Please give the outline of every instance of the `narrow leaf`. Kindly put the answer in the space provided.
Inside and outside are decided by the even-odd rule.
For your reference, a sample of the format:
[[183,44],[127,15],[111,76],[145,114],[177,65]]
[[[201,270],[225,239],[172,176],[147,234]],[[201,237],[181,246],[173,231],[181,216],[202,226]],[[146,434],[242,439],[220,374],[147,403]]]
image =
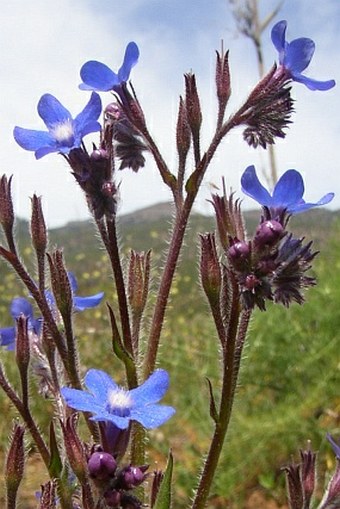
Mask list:
[[49,467],[49,472],[51,477],[56,478],[60,478],[63,466],[59,452],[57,444],[57,439],[55,434],[54,425],[52,421],[50,424],[50,453],[51,457]]
[[170,451],[167,464],[163,479],[161,483],[153,509],[170,509],[171,505],[171,489],[173,466],[173,457]]

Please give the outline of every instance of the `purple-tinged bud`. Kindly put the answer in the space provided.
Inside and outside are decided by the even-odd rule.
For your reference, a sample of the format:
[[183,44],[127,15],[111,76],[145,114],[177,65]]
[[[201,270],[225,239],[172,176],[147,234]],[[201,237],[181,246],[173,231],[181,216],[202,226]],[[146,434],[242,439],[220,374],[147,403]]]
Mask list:
[[266,220],[259,225],[256,230],[254,240],[254,244],[257,249],[260,249],[266,247],[272,247],[283,237],[284,233],[284,229],[282,225],[278,221],[274,220]]
[[104,497],[106,505],[111,508],[117,509],[121,508],[122,493],[120,491],[113,489],[115,490],[108,490],[104,493]]
[[177,123],[176,135],[177,149],[180,159],[180,160],[184,161],[186,157],[190,147],[191,139],[191,134],[187,111],[185,103],[182,97],[180,97],[179,108]]
[[217,57],[216,62],[216,88],[218,100],[219,100],[220,108],[224,113],[224,111],[228,101],[231,94],[230,74],[229,65],[229,51],[225,52],[222,50],[220,54],[217,50],[216,53]]
[[193,136],[194,140],[199,138],[199,133],[202,122],[202,116],[199,98],[196,83],[196,79],[194,74],[189,73],[184,75],[185,81],[185,90],[186,94],[185,101],[187,113],[188,122],[190,126]]
[[131,123],[136,129],[142,133],[148,132],[147,130],[144,113],[135,93],[133,89],[132,90],[133,94],[130,93],[125,82],[120,85],[119,98],[121,101],[121,107],[124,113],[128,118]]
[[93,479],[101,481],[109,481],[114,475],[116,471],[117,467],[117,463],[115,459],[111,454],[104,452],[94,452],[90,457],[88,461],[88,469],[90,477]]
[[97,149],[93,150],[90,156],[91,159],[96,161],[100,161],[103,159],[107,160],[110,156],[107,150],[100,148],[101,149]]
[[131,249],[130,256],[128,278],[128,295],[129,303],[133,313],[140,316],[144,309],[146,302],[149,288],[150,274],[150,263],[151,253],[150,249],[147,253],[143,252],[139,253]]
[[16,507],[15,501],[18,489],[24,474],[25,453],[24,438],[25,428],[15,422],[13,429],[6,461],[5,474],[5,478],[7,498],[8,503],[7,507]]
[[240,262],[249,261],[249,259],[251,252],[251,247],[249,242],[236,240],[230,247],[228,250],[228,254],[230,259],[233,264],[239,264]]
[[73,298],[72,291],[66,267],[64,263],[62,250],[57,249],[51,254],[47,255],[50,267],[51,279],[51,283],[53,292],[57,306],[63,318],[71,315],[73,307]]
[[104,111],[104,115],[107,120],[111,120],[115,121],[119,120],[122,116],[122,112],[121,109],[117,103],[111,103],[106,106],[106,107]]
[[128,490],[133,489],[142,484],[147,476],[145,473],[149,467],[149,465],[143,465],[138,467],[130,465],[123,468],[120,472],[118,476],[117,483],[117,487],[124,490]]
[[215,210],[218,232],[221,244],[224,250],[227,251],[230,245],[230,238],[236,238],[242,241],[245,240],[246,235],[243,217],[240,206],[240,202],[238,199],[234,200],[233,192],[228,197],[223,182],[223,190],[224,192],[222,196],[216,194],[212,195],[212,199],[211,202]]
[[52,481],[48,481],[48,482],[41,486],[41,494],[39,502],[39,509],[55,509],[56,507],[56,494],[55,483]]
[[286,474],[286,480],[288,495],[290,509],[301,509],[303,506],[303,489],[301,475],[301,465],[292,464],[283,468]]
[[77,415],[73,413],[68,419],[67,417],[66,423],[61,422],[61,426],[64,438],[65,448],[71,467],[73,471],[81,483],[87,480],[88,472],[88,468],[84,445],[81,441],[77,433],[76,429]]
[[34,194],[31,200],[32,211],[31,218],[31,232],[32,242],[35,249],[37,253],[44,254],[47,246],[47,231],[43,213],[41,203],[41,197],[38,197]]
[[6,232],[7,230],[11,231],[14,224],[14,212],[11,191],[12,175],[8,180],[6,175],[3,175],[0,180],[0,222]]
[[253,292],[260,284],[261,286],[261,281],[253,274],[248,274],[245,279],[244,285],[247,290]]
[[222,277],[220,264],[218,258],[214,234],[208,234],[200,235],[201,245],[200,274],[202,286],[211,306],[214,307],[219,303],[220,294],[222,282]]
[[3,228],[9,248],[14,254],[16,251],[13,234],[14,218],[14,213],[13,202],[11,192],[12,175],[8,180],[6,175],[3,175],[0,180],[0,222]]
[[302,461],[301,472],[304,497],[304,501],[305,507],[310,508],[310,502],[314,492],[316,482],[316,453],[309,449],[304,451],[300,450],[300,456]]

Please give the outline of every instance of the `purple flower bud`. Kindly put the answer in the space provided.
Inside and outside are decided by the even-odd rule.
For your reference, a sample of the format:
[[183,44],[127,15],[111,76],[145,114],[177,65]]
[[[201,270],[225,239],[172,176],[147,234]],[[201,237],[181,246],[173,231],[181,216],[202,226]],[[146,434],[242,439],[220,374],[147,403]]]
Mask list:
[[130,465],[122,469],[120,473],[117,481],[117,485],[122,489],[126,490],[133,489],[143,483],[146,477],[145,473],[148,468],[148,465],[145,465],[137,467]]
[[201,245],[200,273],[202,286],[211,306],[218,306],[222,282],[221,267],[218,258],[215,240],[215,236],[212,234],[206,234],[204,235],[200,235]]
[[284,229],[282,225],[278,221],[274,220],[268,220],[263,222],[257,227],[254,240],[254,243],[257,248],[262,248],[266,246],[268,247],[272,246],[281,239],[284,233]]
[[91,456],[88,461],[88,467],[90,478],[102,481],[107,481],[113,477],[117,468],[117,462],[111,454],[104,452],[94,452]]
[[244,241],[237,241],[229,248],[228,253],[232,261],[241,260],[247,260],[251,251],[249,243]]
[[104,149],[97,149],[93,150],[90,156],[91,159],[95,160],[108,159],[109,157],[109,156],[108,152]]
[[47,231],[43,213],[41,203],[41,197],[38,197],[34,194],[31,201],[32,203],[31,230],[32,242],[38,254],[44,255],[46,249],[47,243]]
[[5,476],[7,495],[8,500],[15,501],[17,492],[24,475],[25,451],[24,438],[25,428],[18,424],[14,424],[13,432],[11,438],[11,442],[6,461]]

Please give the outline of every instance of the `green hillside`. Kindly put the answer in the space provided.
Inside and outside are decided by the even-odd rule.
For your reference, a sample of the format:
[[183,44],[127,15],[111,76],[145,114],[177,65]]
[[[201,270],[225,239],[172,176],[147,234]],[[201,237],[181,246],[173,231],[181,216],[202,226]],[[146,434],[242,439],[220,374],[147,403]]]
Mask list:
[[[306,304],[302,307],[295,305],[289,310],[271,305],[266,313],[256,312],[249,334],[232,425],[211,500],[211,508],[225,507],[227,501],[240,504],[241,495],[246,488],[248,494],[254,489],[263,490],[265,497],[284,501],[283,478],[280,469],[298,449],[305,446],[307,439],[311,439],[314,447],[320,449],[320,458],[329,469],[335,461],[324,439],[326,431],[335,432],[340,420],[340,398],[339,394],[340,368],[339,346],[340,334],[340,213],[323,210],[315,210],[294,218],[291,224],[296,234],[315,239],[315,248],[321,251],[314,270],[320,284],[308,292]],[[176,509],[184,508],[194,486],[201,457],[205,452],[212,429],[210,418],[206,377],[217,384],[218,362],[218,344],[203,295],[198,284],[198,233],[215,230],[214,219],[196,214],[192,217],[181,259],[181,265],[171,293],[171,301],[164,330],[159,364],[170,371],[171,387],[166,401],[177,408],[176,418],[151,435],[152,457],[149,461],[158,460],[163,466],[168,447],[172,447],[176,461],[175,474],[180,487],[176,493]],[[91,222],[76,222],[50,232],[50,249],[63,246],[68,269],[76,274],[79,284],[78,295],[87,295],[105,291],[105,299],[114,306],[116,301],[109,265]],[[140,251],[153,250],[152,287],[156,287],[167,244],[172,210],[164,203],[120,218],[121,247],[127,257],[131,248]],[[76,328],[84,371],[89,367],[108,369],[119,382],[123,375],[120,364],[110,353],[111,342],[106,307],[104,303],[99,307],[76,316]],[[16,278],[4,263],[0,263],[0,326],[12,325],[8,307],[13,296],[25,294]],[[28,224],[20,220],[17,225],[17,236],[22,255],[28,266],[33,270],[35,265],[27,234]],[[42,426],[46,426],[53,412],[48,403],[36,397],[33,409],[41,415]],[[16,375],[12,352],[2,351],[1,355],[11,380],[15,383]],[[8,434],[8,418],[0,421],[0,453],[5,450]],[[248,231],[253,231],[259,216],[259,211],[246,213]],[[1,393],[0,404],[5,413],[13,411]],[[29,480],[29,489],[38,489],[43,479]]]

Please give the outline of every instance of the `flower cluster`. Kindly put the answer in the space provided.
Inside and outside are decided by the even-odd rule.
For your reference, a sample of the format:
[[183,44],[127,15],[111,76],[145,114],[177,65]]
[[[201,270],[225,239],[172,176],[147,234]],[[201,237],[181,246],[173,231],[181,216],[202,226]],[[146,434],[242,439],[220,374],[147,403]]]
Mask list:
[[[244,229],[231,227],[237,222],[238,211],[230,211],[227,198],[221,199],[217,196],[213,197],[213,204],[215,208],[221,240],[227,255],[228,261],[237,281],[244,308],[250,309],[257,305],[261,310],[265,310],[265,301],[269,300],[289,306],[292,301],[302,304],[304,300],[303,289],[315,284],[315,279],[305,274],[311,267],[312,262],[317,253],[311,251],[312,241],[305,244],[303,238],[299,239],[295,238],[286,229],[290,215],[308,210],[314,207],[329,203],[334,197],[334,193],[328,193],[315,203],[307,203],[303,200],[304,186],[302,176],[295,170],[289,170],[280,178],[275,187],[272,195],[264,188],[258,179],[254,166],[250,166],[246,169],[241,178],[242,190],[261,204],[263,208],[263,215],[252,240],[246,240]],[[229,213],[230,221],[222,221]]]

